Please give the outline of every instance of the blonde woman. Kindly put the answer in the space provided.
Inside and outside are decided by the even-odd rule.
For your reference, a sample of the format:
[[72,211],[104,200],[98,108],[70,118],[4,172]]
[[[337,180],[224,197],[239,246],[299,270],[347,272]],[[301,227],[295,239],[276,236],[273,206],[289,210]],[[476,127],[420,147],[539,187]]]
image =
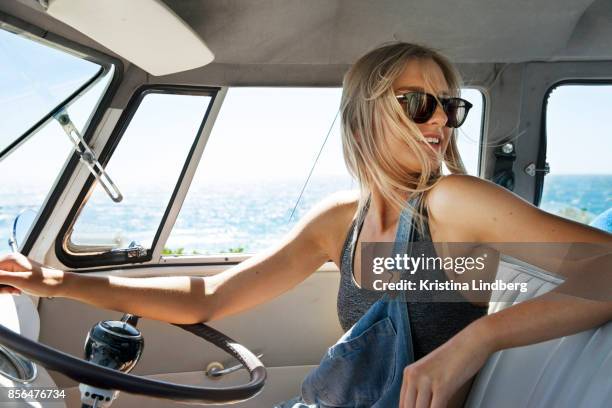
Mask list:
[[[459,75],[444,57],[425,47],[397,42],[374,50],[358,60],[345,76],[341,110],[344,157],[349,170],[361,186],[359,194],[337,194],[318,204],[279,245],[213,277],[128,278],[89,276],[49,268],[19,255],[7,255],[0,260],[0,284],[6,285],[2,292],[18,292],[22,290],[35,295],[71,298],[96,306],[174,323],[191,323],[215,320],[246,310],[281,294],[300,283],[330,258],[343,271],[337,310],[342,326],[351,332],[376,310],[382,293],[368,292],[355,286],[361,279],[361,242],[395,242],[406,237],[406,230],[414,230],[420,240],[436,242],[557,242],[612,243],[612,235],[544,212],[511,193],[487,181],[465,175],[457,149],[455,129],[462,124],[471,104],[459,98]],[[601,325],[612,318],[611,296],[597,301],[563,294],[576,278],[573,274],[557,290],[488,316],[485,307],[467,302],[441,303],[411,302],[410,293],[405,294],[408,304],[392,313],[406,313],[410,321],[408,346],[413,361],[379,381],[386,389],[376,389],[376,380],[365,384],[370,401],[354,405],[416,407],[440,407],[461,403],[470,380],[494,351],[539,342]],[[327,378],[329,382],[343,383],[349,389],[357,378],[368,378],[369,370],[363,370],[348,378]],[[442,176],[443,163],[453,175]],[[325,405],[323,399],[308,403]],[[383,405],[376,398],[387,398]],[[305,392],[313,394],[307,383]]]

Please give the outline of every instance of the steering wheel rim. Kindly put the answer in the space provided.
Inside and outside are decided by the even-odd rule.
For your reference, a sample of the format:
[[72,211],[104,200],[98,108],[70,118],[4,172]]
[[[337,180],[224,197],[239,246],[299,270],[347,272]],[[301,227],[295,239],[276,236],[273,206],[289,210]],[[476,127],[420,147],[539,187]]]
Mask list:
[[7,328],[0,324],[0,343],[8,347],[12,350],[50,369],[60,372],[78,382],[105,389],[124,391],[129,393],[190,403],[234,403],[246,400],[254,396],[260,392],[264,385],[267,375],[265,367],[255,354],[237,342],[222,333],[203,323],[184,325],[175,325],[204,339],[232,355],[244,365],[250,376],[250,381],[244,385],[223,387],[198,387],[161,381],[125,373],[89,362],[25,337]]

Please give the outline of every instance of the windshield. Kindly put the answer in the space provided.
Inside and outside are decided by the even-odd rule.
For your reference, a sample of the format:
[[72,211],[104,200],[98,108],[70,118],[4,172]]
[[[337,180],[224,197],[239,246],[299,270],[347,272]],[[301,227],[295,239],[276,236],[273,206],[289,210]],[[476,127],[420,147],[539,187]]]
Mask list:
[[19,216],[19,222],[16,231],[19,246],[23,244],[31,225],[44,205],[63,168],[74,151],[74,146],[58,122],[49,116],[61,104],[79,132],[84,133],[113,76],[114,68],[105,69],[100,65],[77,56],[48,42],[36,41],[27,33],[16,34],[19,30],[4,31],[5,26],[0,23],[0,108],[2,115],[0,122],[0,251],[9,251],[8,240],[13,232],[14,220]]
[[2,116],[0,123],[0,152],[2,152],[39,121],[101,71],[100,65],[94,63],[8,31],[0,29],[0,109]]

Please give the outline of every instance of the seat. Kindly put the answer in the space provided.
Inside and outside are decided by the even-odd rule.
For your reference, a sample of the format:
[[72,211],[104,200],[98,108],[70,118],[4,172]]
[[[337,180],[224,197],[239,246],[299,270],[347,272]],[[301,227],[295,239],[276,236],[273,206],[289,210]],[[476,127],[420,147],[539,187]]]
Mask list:
[[[612,401],[612,321],[603,326],[568,336],[532,345],[508,349],[496,353],[490,357],[475,379],[465,405],[469,408],[484,407],[508,408],[523,407],[609,407]],[[560,283],[560,279],[545,272],[516,260],[503,257],[497,277],[507,282],[520,282],[529,281],[529,291],[518,296],[510,292],[498,292],[490,304],[489,313],[550,291]]]

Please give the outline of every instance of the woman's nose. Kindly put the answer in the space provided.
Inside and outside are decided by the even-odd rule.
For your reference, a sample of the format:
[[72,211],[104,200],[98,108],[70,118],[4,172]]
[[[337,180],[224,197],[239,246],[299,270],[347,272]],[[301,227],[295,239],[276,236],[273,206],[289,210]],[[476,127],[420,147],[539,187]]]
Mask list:
[[428,123],[442,127],[445,126],[448,120],[448,117],[444,111],[440,103],[438,103],[436,107],[436,109],[434,113],[428,122]]

